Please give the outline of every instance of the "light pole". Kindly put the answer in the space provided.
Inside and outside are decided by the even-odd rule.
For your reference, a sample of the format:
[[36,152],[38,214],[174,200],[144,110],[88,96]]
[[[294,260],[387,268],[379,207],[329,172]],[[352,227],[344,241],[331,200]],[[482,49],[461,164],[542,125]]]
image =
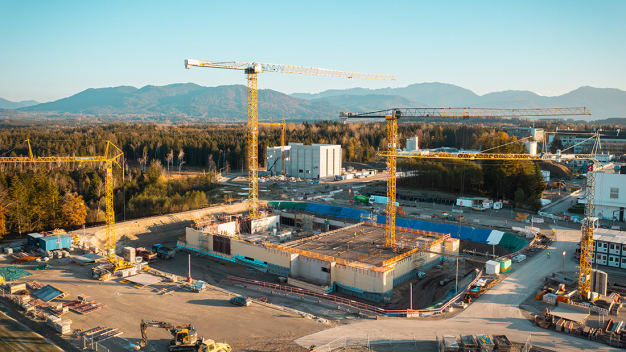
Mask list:
[[565,283],[564,275],[565,273],[565,259],[566,253],[564,250],[562,254],[563,256],[563,283]]

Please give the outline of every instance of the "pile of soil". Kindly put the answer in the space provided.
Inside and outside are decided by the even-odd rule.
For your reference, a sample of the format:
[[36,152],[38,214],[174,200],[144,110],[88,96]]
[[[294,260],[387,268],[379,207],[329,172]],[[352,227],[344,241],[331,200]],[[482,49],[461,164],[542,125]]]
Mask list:
[[539,165],[542,170],[546,170],[551,172],[550,173],[551,177],[558,177],[571,176],[573,171],[572,169],[560,164],[558,164],[552,161],[542,161],[538,163],[540,164]]

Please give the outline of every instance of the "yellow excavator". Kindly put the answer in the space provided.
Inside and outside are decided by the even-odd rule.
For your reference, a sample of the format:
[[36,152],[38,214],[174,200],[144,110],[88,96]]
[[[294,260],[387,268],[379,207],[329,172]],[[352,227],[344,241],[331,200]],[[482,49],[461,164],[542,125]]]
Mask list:
[[223,343],[217,343],[210,339],[198,339],[196,330],[191,324],[179,325],[175,325],[166,322],[144,319],[141,322],[141,330],[142,340],[139,345],[141,349],[146,346],[148,341],[147,330],[152,327],[161,328],[165,329],[171,333],[174,338],[170,342],[169,352],[179,352],[183,351],[202,352],[228,352],[233,350],[230,345]]

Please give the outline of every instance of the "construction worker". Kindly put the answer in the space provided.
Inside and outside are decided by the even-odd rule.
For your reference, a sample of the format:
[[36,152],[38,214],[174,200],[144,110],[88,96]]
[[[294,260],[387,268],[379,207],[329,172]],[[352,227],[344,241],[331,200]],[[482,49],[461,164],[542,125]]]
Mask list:
[[548,260],[550,257],[550,253],[548,250],[547,255]]
[[354,237],[357,237],[357,233],[355,231],[354,233]]
[[507,220],[505,220],[505,226],[507,226]]

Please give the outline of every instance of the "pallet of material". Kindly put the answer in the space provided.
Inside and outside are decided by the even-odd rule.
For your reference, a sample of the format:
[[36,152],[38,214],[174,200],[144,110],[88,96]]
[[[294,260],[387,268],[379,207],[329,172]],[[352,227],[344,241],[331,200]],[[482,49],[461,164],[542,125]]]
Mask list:
[[495,343],[497,351],[509,351],[511,350],[513,345],[512,344],[508,338],[504,335],[493,335],[493,339]]
[[31,307],[42,308],[42,309],[51,307],[50,306],[50,304],[40,299],[36,299],[29,302],[29,303]]
[[64,305],[74,312],[84,315],[98,310],[102,308],[106,307],[106,305],[99,303],[95,301],[88,302],[76,301],[72,301],[74,302],[69,302]]
[[563,331],[565,320],[561,318],[561,319],[558,320],[556,324],[556,331]]
[[113,332],[106,333],[98,336],[93,339],[93,342],[100,342],[106,340],[110,338],[121,336],[124,333],[120,331],[111,331]]
[[102,340],[100,339],[100,336],[109,335],[109,334],[117,332],[118,328],[107,328],[107,329],[100,331],[97,333],[92,335],[90,339],[93,342]]
[[103,331],[109,328],[105,326],[100,326],[81,332],[77,334],[78,339],[79,338],[84,336],[88,337],[95,334]]
[[33,291],[38,290],[44,287],[45,286],[37,281],[29,281],[31,282],[26,282],[27,287],[31,290]]

